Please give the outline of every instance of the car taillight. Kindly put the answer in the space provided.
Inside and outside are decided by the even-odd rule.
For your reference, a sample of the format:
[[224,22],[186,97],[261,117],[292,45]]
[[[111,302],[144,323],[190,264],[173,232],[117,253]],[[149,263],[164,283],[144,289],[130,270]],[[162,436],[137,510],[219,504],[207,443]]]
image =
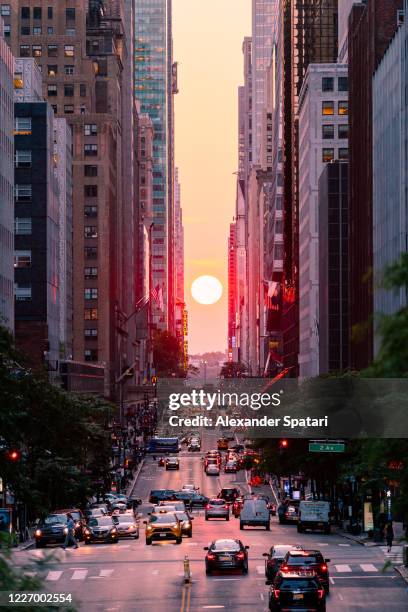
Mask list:
[[278,589],[274,589],[274,595],[275,599],[279,599],[280,594],[280,590]]
[[228,509],[230,507],[228,505],[224,505],[223,507],[224,509]]
[[243,560],[245,558],[245,554],[243,552],[239,552],[237,555],[237,557],[239,560]]
[[327,572],[327,565],[323,564],[322,566],[321,564],[321,570],[325,572]]
[[210,507],[210,506],[208,503],[206,506],[206,509],[209,509]]
[[324,593],[324,589],[319,589],[318,591],[318,595],[319,599],[323,599]]
[[207,558],[209,560],[213,560],[217,557],[214,556],[216,555],[212,553],[208,553]]
[[286,571],[290,568],[286,565],[283,565],[281,568],[282,571]]

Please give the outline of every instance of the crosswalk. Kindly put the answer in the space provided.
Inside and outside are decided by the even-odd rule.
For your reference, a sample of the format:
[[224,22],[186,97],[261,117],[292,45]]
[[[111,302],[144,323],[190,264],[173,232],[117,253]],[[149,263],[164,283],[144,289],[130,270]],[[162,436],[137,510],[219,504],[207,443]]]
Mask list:
[[[351,574],[362,573],[367,574],[382,573],[384,566],[384,564],[375,565],[371,563],[357,563],[353,564],[334,564],[330,566],[330,570],[332,575],[339,574]],[[265,567],[260,565],[256,566],[256,570],[258,574],[264,576],[265,574]]]
[[403,562],[403,545],[394,545],[389,553],[387,546],[381,546],[380,548],[384,555],[387,561],[388,561],[394,565],[401,565]]

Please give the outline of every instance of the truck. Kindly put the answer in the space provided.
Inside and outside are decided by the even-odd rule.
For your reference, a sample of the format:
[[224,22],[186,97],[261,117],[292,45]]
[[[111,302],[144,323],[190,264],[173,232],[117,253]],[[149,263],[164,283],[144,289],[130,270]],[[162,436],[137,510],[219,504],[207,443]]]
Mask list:
[[297,530],[300,534],[307,529],[316,530],[321,530],[326,534],[330,534],[330,503],[327,501],[301,501],[299,505],[299,509],[297,526]]

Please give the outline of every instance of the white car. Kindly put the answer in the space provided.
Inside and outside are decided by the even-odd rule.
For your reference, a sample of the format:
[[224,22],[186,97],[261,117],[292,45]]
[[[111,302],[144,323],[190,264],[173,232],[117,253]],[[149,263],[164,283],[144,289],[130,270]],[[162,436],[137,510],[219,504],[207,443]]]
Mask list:
[[183,485],[182,490],[189,491],[198,491],[199,489],[200,488],[196,486],[192,483],[188,483]]
[[218,465],[219,464],[209,464],[208,466],[207,464],[206,471],[205,469],[207,475],[211,475],[218,476],[220,475],[220,469]]

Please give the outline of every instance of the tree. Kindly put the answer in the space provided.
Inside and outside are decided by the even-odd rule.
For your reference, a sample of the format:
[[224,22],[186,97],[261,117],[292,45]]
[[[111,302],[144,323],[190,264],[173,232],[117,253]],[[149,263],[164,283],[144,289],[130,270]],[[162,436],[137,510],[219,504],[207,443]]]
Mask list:
[[185,372],[182,366],[183,354],[178,340],[174,335],[167,331],[156,330],[153,340],[153,360],[156,370],[157,375],[163,377],[170,377],[175,375],[177,377],[185,377]]
[[237,378],[243,376],[247,371],[247,367],[243,363],[237,362],[224,362],[224,363],[221,369],[220,376],[224,378]]

